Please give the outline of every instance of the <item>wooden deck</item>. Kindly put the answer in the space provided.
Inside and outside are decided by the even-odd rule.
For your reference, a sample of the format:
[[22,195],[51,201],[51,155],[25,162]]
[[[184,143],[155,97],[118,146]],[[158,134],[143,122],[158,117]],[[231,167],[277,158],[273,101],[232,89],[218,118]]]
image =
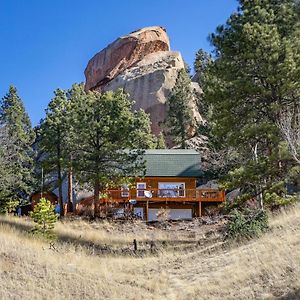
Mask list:
[[154,202],[225,202],[225,192],[221,190],[211,189],[182,189],[178,190],[174,189],[166,190],[168,189],[153,189],[149,190],[152,195],[151,199],[144,196],[144,190],[131,189],[129,190],[109,190],[105,192],[108,196],[107,199],[103,199],[103,202],[109,201],[118,202],[126,202],[133,199],[139,202],[149,201]]
[[[107,196],[96,201],[98,207],[109,207],[112,205],[118,207],[123,208],[130,203],[129,200],[136,200],[135,205],[131,205],[126,207],[138,207],[143,208],[143,216],[144,220],[148,221],[148,213],[150,208],[160,208],[183,209],[185,208],[192,209],[193,217],[201,217],[204,213],[205,205],[212,205],[224,202],[225,200],[225,191],[214,189],[182,189],[178,190],[174,189],[170,190],[154,189],[149,190],[152,195],[151,199],[144,196],[145,190],[139,190],[135,189],[123,190],[119,189],[117,190],[108,190],[104,192]],[[76,207],[76,213],[80,214],[86,208],[93,209],[95,203],[93,195],[80,201]]]

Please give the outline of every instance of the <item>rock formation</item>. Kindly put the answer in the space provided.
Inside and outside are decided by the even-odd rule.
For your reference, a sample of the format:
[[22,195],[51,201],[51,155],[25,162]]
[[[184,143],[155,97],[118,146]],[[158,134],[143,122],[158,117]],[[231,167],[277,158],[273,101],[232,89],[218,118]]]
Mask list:
[[100,52],[95,55],[89,62],[85,70],[86,82],[86,88],[87,90],[103,87],[108,82],[114,78],[123,71],[129,68],[142,59],[148,54],[160,51],[169,51],[170,49],[169,40],[165,30],[161,27],[149,27],[147,28],[141,29],[131,33],[129,35],[119,38]]
[[[118,39],[93,57],[89,62],[85,71],[87,90],[98,90],[102,91],[115,90],[122,87],[128,93],[135,102],[134,109],[142,108],[149,114],[152,122],[152,130],[154,134],[158,134],[161,130],[159,124],[166,119],[166,100],[176,81],[178,71],[184,68],[184,62],[179,52],[170,51],[169,40],[165,30],[161,27],[147,27],[134,32]],[[197,122],[201,122],[202,119],[197,109],[195,101],[191,105],[194,113],[194,117]],[[195,89],[199,89],[198,85],[193,83],[191,88]]]

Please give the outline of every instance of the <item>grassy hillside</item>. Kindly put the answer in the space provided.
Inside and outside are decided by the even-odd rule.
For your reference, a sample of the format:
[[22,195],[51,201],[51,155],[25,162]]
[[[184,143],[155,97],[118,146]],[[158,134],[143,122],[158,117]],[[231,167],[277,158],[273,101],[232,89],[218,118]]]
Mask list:
[[[128,232],[113,228],[109,223],[94,225],[82,222],[76,222],[58,225],[57,229],[62,241],[53,249],[45,242],[33,238],[23,233],[31,224],[23,220],[1,217],[0,222],[0,299],[197,299],[300,299],[300,205],[271,219],[271,231],[262,237],[245,244],[219,247],[212,247],[223,243],[217,239],[211,244],[210,251],[207,250],[209,243],[198,243],[199,246],[174,250],[165,248],[152,255],[148,253],[139,258],[133,255],[112,255],[95,253],[85,244],[75,245],[68,242],[76,239],[117,246],[131,242],[132,238],[138,236],[143,240],[151,238],[157,242],[177,239],[182,242],[188,242],[186,233],[183,229],[181,234],[178,229],[171,234],[168,230],[142,228],[140,232]],[[206,226],[202,225],[204,234]],[[195,238],[201,238],[200,233]]]

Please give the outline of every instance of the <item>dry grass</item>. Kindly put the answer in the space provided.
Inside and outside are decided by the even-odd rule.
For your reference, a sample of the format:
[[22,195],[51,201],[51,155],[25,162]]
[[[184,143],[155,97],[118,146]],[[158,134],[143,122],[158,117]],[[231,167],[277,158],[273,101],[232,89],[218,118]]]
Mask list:
[[[271,224],[271,231],[260,238],[243,245],[237,245],[207,252],[201,248],[194,248],[189,251],[171,252],[161,252],[157,255],[140,258],[132,256],[109,256],[89,255],[83,248],[79,249],[67,243],[59,245],[58,252],[49,249],[48,243],[26,236],[16,225],[21,221],[10,218],[10,225],[0,220],[0,266],[0,299],[163,299],[300,299],[300,205],[290,211],[283,213],[272,219]],[[128,232],[120,232],[112,228],[108,230],[109,224],[95,225],[84,223],[75,223],[60,224],[57,229],[61,233],[77,236],[77,230],[90,239],[110,243],[129,242],[135,234]],[[169,238],[166,233],[158,231],[159,238]],[[149,233],[145,233],[144,239],[149,238]],[[30,225],[26,223],[21,225]]]

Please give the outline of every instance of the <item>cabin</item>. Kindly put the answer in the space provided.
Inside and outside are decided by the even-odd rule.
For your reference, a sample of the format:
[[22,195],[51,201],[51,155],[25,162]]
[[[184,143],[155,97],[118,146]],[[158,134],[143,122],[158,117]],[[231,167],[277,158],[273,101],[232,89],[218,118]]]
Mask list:
[[[173,220],[182,219],[189,219],[206,215],[210,208],[216,206],[225,201],[225,195],[224,191],[217,188],[210,188],[202,184],[206,182],[201,169],[201,158],[199,153],[194,150],[180,149],[155,149],[151,150],[145,150],[144,156],[145,166],[145,173],[138,176],[134,175],[129,175],[133,181],[133,185],[110,189],[103,191],[107,196],[96,203],[96,210],[100,209],[107,211],[107,207],[121,216],[128,210],[135,215],[147,221],[154,221],[158,219],[158,215],[163,211],[168,214],[168,218]],[[88,215],[93,213],[93,192],[81,189],[71,180],[71,185],[69,176],[64,176],[63,187],[62,185],[64,209],[67,211],[67,204],[70,194],[72,195],[73,211],[77,214],[86,214]],[[31,197],[32,206],[43,196],[47,198],[53,203],[58,203],[58,190],[55,185],[52,191],[42,193],[36,192]]]
[[38,192],[34,192],[30,197],[30,202],[32,206],[32,208],[39,202],[41,198],[45,198],[49,200],[53,205],[57,203],[58,203],[58,198],[56,194],[50,191],[43,192],[37,191]]
[[215,206],[225,201],[225,194],[222,190],[206,188],[201,188],[201,183],[203,183],[203,173],[201,170],[200,154],[194,150],[178,149],[171,149],[157,150],[146,150],[144,154],[144,158],[146,166],[146,171],[144,176],[140,176],[134,177],[134,186],[124,186],[118,189],[110,189],[106,191],[107,199],[101,199],[102,205],[109,203],[117,203],[121,210],[128,203],[135,214],[147,221],[153,221],[157,220],[158,213],[163,209],[167,210],[169,219],[190,219],[194,217],[200,217],[206,214],[206,208],[213,205]]

